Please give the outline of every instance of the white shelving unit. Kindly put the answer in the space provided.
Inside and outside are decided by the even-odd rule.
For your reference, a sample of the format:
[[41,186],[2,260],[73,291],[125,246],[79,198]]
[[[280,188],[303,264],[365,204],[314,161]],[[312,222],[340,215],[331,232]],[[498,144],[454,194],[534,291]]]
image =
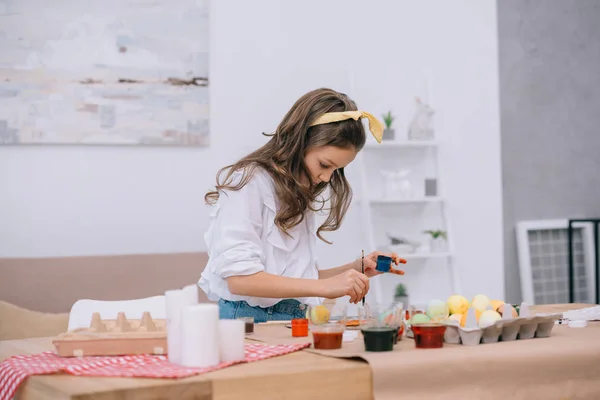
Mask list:
[[[458,276],[453,264],[453,238],[448,215],[446,200],[443,196],[443,180],[440,172],[438,150],[441,144],[437,141],[408,141],[384,141],[380,144],[369,140],[357,157],[360,180],[358,192],[354,199],[360,209],[361,221],[366,241],[370,251],[377,249],[384,251],[389,251],[389,244],[381,241],[381,232],[389,232],[391,220],[384,215],[381,209],[392,209],[391,214],[395,216],[396,211],[407,213],[406,208],[411,207],[418,210],[408,214],[413,218],[413,225],[424,225],[418,227],[412,226],[413,232],[431,229],[441,229],[447,232],[447,252],[418,252],[403,254],[398,254],[410,264],[411,260],[433,261],[437,263],[443,263],[448,270],[449,282],[449,290],[454,293],[460,293],[460,286]],[[415,174],[422,177],[433,178],[437,180],[437,196],[431,197],[416,195],[408,199],[385,198],[382,193],[383,188],[375,189],[377,178],[383,166],[387,167],[387,159],[397,168],[403,168],[403,160],[411,161],[422,168],[426,164],[433,165],[429,173]],[[436,208],[438,222],[437,226],[427,226],[425,220],[417,220],[423,208]],[[373,287],[377,302],[390,300],[383,299],[381,280],[377,280],[377,284]],[[416,304],[425,299],[413,299],[411,294],[411,303]],[[424,193],[424,179],[415,178],[423,185]],[[418,279],[429,279],[419,275]],[[410,269],[408,264],[405,269]]]
[[382,198],[380,199],[376,198],[372,198],[368,200],[372,204],[400,204],[423,203],[432,203],[441,202],[444,200],[439,197],[423,197],[425,198],[405,199],[390,199]]
[[448,252],[437,252],[435,253],[428,252],[424,253],[409,253],[400,255],[400,256],[408,261],[409,260],[419,259],[434,258],[444,258],[451,257],[452,253]]
[[434,140],[428,141],[421,141],[395,140],[393,141],[384,141],[381,143],[373,143],[370,141],[365,144],[365,149],[396,148],[423,148],[436,147],[438,146],[438,142]]

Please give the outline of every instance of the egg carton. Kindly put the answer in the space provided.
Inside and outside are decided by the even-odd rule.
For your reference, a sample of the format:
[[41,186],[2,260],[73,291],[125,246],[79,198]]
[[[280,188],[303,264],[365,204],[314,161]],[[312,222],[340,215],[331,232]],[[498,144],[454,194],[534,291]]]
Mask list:
[[520,339],[545,338],[550,337],[552,330],[556,324],[562,317],[562,313],[530,316],[529,308],[526,303],[522,303],[520,309],[518,317],[514,318],[510,312],[505,312],[500,320],[488,326],[482,328],[477,326],[475,311],[473,308],[469,309],[466,322],[465,327],[461,327],[456,321],[452,321],[445,323],[447,327],[444,338],[445,342],[451,344],[461,344],[471,346],[480,344],[495,343],[499,341],[512,341]]
[[101,319],[100,314],[96,312],[92,316],[89,327],[70,330],[57,336],[52,342],[55,348],[55,354],[64,357],[98,356],[144,354],[167,354],[167,341],[166,320],[162,319],[153,320],[149,312],[144,312],[141,319],[127,319],[125,313],[119,312],[116,319]]

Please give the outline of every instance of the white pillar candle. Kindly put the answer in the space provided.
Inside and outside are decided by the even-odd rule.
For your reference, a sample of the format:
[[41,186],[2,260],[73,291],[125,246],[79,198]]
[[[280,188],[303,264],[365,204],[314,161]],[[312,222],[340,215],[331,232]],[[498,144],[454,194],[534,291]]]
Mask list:
[[241,320],[221,319],[219,322],[219,343],[220,341],[219,349],[221,362],[231,362],[245,359],[245,322]]
[[220,360],[219,349],[219,309],[217,304],[198,304],[184,307],[182,311],[181,322],[181,360],[180,364],[187,367],[194,367],[199,368],[210,367],[219,364]]
[[179,363],[180,357],[180,338],[181,334],[180,325],[181,310],[185,303],[185,293],[181,290],[169,290],[165,292],[166,320],[167,337],[168,359],[171,363]]
[[183,307],[197,303],[197,297],[195,302],[192,302],[189,293],[183,290],[167,290],[165,294],[166,320],[167,336],[168,358],[169,361],[176,364],[180,363],[181,357],[181,312]]
[[191,305],[198,304],[198,286],[197,284],[193,284],[191,285],[186,286],[182,289],[186,294],[187,297],[188,295],[188,304]]

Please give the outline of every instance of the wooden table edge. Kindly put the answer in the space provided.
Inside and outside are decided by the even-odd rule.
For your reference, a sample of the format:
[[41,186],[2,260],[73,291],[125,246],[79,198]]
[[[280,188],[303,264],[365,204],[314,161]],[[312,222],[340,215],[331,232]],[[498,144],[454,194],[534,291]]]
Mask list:
[[[367,384],[369,393],[372,393],[372,372],[368,362],[361,360],[329,357],[302,350],[251,363],[242,363],[215,371],[180,379],[156,378],[77,377],[64,373],[31,376],[19,389],[17,399],[29,400],[42,397],[46,394],[52,394],[52,398],[74,400],[107,400],[115,397],[129,399],[132,391],[141,392],[153,392],[155,398],[172,398],[161,392],[176,392],[192,385],[203,394],[199,399],[234,399],[231,395],[239,384],[250,384],[256,387],[262,383],[274,378],[281,381],[294,383],[301,382],[308,383],[310,378],[327,371],[336,371],[336,379],[346,376],[359,379],[361,385]],[[43,351],[51,351],[53,337],[34,338],[0,341],[0,362],[14,354],[31,354]],[[273,366],[265,369],[259,367],[265,363],[286,364],[286,359],[295,365],[290,369],[273,370]],[[322,365],[324,360],[328,367],[306,368],[306,365]],[[221,395],[212,396],[214,386]],[[307,395],[300,393],[303,387],[297,387],[299,397]],[[303,358],[297,365],[294,358]],[[32,347],[26,350],[23,349],[28,344]],[[85,389],[86,384],[94,389]],[[79,381],[77,385],[73,385],[75,380]],[[7,351],[10,347],[14,351]]]

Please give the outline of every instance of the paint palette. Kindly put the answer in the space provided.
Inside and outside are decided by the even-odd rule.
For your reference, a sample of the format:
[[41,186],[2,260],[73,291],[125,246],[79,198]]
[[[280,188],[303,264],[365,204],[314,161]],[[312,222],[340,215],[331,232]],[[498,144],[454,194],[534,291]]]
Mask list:
[[64,357],[98,356],[144,354],[167,354],[167,345],[166,320],[153,320],[149,312],[144,312],[140,320],[128,320],[123,312],[118,313],[117,319],[101,319],[100,313],[95,312],[92,317],[89,327],[71,330],[57,336],[53,341],[57,355]]

